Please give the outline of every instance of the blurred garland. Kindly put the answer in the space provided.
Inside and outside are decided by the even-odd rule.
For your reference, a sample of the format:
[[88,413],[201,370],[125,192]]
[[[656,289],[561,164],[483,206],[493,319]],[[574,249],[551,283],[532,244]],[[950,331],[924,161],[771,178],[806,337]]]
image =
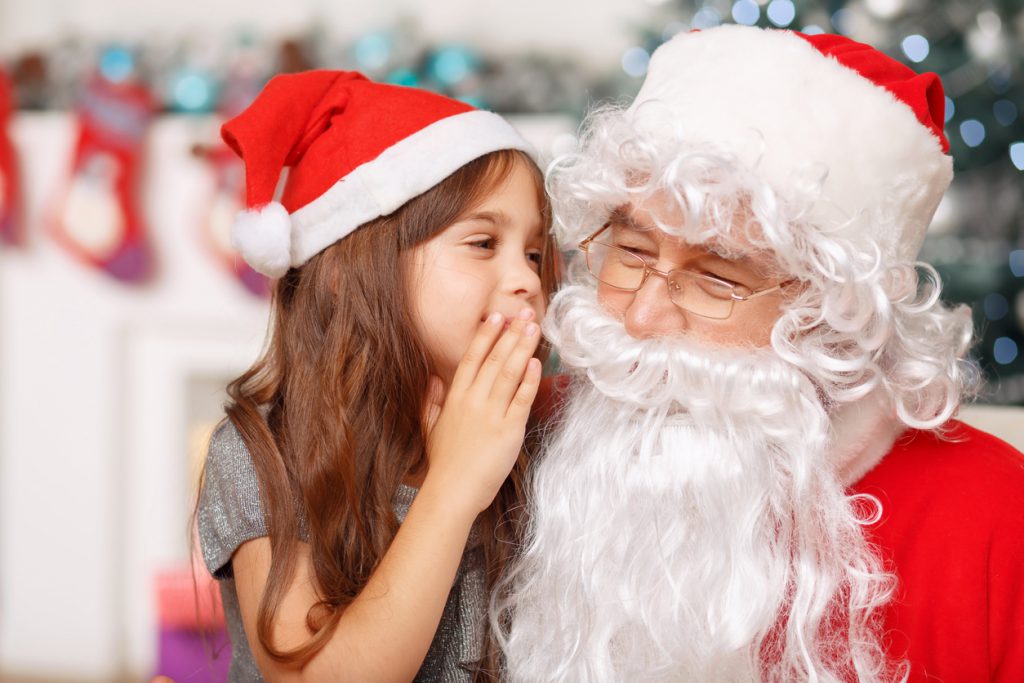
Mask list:
[[490,57],[467,45],[455,43],[427,45],[408,22],[390,29],[367,33],[347,45],[333,45],[317,32],[275,44],[242,31],[227,41],[211,38],[139,45],[96,45],[73,39],[64,40],[45,52],[39,51],[19,55],[6,65],[14,81],[18,107],[24,110],[72,109],[93,71],[116,84],[130,80],[148,84],[163,111],[190,113],[232,113],[244,108],[272,75],[315,68],[356,69],[375,80],[433,90],[481,107],[505,113],[566,113],[579,116],[588,97],[608,93],[608,86],[593,79],[572,59],[536,54]]

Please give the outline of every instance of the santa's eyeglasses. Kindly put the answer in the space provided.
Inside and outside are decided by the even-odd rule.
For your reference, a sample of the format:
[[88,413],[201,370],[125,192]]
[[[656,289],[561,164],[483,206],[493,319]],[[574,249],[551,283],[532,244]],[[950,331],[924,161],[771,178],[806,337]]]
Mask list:
[[652,273],[665,278],[668,284],[669,299],[678,307],[699,316],[714,319],[726,319],[730,317],[736,302],[744,302],[781,289],[788,281],[760,290],[752,290],[740,284],[730,282],[708,275],[677,268],[667,272],[652,267],[643,257],[624,248],[598,241],[598,237],[609,228],[610,223],[605,225],[578,244],[578,248],[585,253],[588,270],[599,281],[613,288],[634,292],[640,290]]

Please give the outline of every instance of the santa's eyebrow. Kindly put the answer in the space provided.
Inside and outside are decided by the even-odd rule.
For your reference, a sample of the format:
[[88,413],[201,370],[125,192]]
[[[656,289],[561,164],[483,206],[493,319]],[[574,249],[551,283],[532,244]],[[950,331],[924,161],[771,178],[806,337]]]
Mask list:
[[650,229],[651,226],[645,226],[636,221],[632,215],[628,205],[620,205],[612,210],[609,215],[607,221],[608,224],[637,229]]

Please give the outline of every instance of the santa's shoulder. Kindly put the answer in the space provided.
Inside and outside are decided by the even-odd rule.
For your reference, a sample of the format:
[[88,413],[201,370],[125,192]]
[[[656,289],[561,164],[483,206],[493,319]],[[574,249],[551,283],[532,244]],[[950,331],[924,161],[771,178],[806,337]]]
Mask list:
[[1024,454],[993,435],[955,420],[934,431],[910,430],[898,438],[889,453],[853,487],[854,491],[873,495],[879,499],[884,510],[910,512],[919,519],[940,516],[948,521],[959,520],[960,524],[970,520],[977,524],[991,523],[1001,527],[1009,526],[1024,532]]

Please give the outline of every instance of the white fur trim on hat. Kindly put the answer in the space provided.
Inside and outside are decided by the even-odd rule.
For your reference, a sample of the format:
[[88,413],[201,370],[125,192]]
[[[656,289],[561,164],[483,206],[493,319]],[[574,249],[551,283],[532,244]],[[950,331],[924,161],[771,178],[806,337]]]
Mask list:
[[316,199],[293,213],[292,265],[300,265],[317,253],[370,220],[392,213],[408,201],[431,188],[465,164],[488,153],[511,148],[533,155],[533,149],[507,121],[492,112],[474,110],[444,118],[395,143],[376,158],[356,168]]
[[646,80],[630,109],[637,128],[656,134],[680,136],[696,145],[713,145],[728,151],[759,174],[784,199],[800,178],[824,177],[821,196],[808,219],[823,227],[847,227],[838,234],[876,243],[887,261],[914,259],[937,205],[952,178],[952,158],[942,152],[940,140],[917,119],[913,111],[887,91],[790,32],[731,25],[678,36],[659,47],[652,56]]
[[278,278],[286,273],[291,264],[292,222],[285,207],[277,202],[272,202],[259,209],[242,211],[236,217],[231,230],[231,243],[253,269],[271,278]]

